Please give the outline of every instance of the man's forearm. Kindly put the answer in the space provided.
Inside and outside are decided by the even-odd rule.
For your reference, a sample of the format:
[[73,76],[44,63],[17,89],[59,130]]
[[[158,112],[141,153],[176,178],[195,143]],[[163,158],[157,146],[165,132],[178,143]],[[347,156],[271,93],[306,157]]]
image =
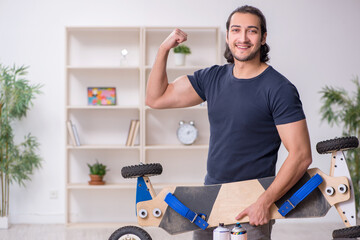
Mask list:
[[274,202],[281,198],[289,189],[295,185],[304,174],[309,166],[312,162],[310,140],[307,127],[306,121],[305,119],[300,121],[292,123],[277,126],[279,134],[282,140],[285,147],[289,152],[288,156],[281,167],[274,181],[267,190],[262,196],[268,199],[269,203]]
[[[279,199],[295,185],[301,178],[305,173],[311,163],[311,156],[293,156],[289,155],[282,166],[273,182],[270,186],[260,197],[265,202],[270,205]],[[297,158],[296,160],[290,158]]]
[[169,51],[164,49],[160,47],[157,54],[154,64],[149,76],[147,85],[146,94],[146,104],[150,106],[154,101],[162,96],[166,90],[166,89],[168,85],[168,80],[166,70],[167,61],[168,57]]
[[283,196],[303,175],[306,171],[311,162],[311,154],[309,158],[299,157],[301,158],[292,159],[292,155],[289,155],[273,182],[269,187],[257,200],[257,201],[241,212],[236,218],[238,220],[242,219],[243,217],[248,216],[251,224],[256,226],[265,224],[271,219],[270,210],[272,204]]
[[278,131],[283,143],[289,154],[280,169],[272,184],[267,189],[257,200],[257,201],[241,212],[236,218],[239,220],[246,216],[248,216],[250,220],[250,224],[257,225],[262,225],[266,223],[271,219],[270,212],[271,205],[279,199],[295,185],[304,174],[312,161],[310,141],[306,123],[306,119],[295,122],[277,126]]

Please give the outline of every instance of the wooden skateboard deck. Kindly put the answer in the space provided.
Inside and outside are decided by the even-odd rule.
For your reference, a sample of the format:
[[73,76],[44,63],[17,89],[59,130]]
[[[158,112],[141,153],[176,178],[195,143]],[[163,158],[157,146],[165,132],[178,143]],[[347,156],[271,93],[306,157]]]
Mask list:
[[[140,226],[150,226],[161,227],[170,234],[177,234],[189,231],[200,229],[200,228],[170,208],[164,200],[167,193],[170,192],[186,206],[195,212],[207,215],[206,221],[209,223],[209,227],[216,227],[220,222],[226,225],[238,222],[249,222],[248,216],[238,221],[234,218],[247,207],[256,201],[259,196],[270,186],[275,177],[215,185],[203,186],[172,186],[164,188],[154,199],[137,203],[137,211],[144,209],[150,214],[145,218],[138,217],[138,222]],[[314,168],[309,170],[292,189],[271,206],[271,219],[320,217],[325,216],[329,209],[336,203],[347,201],[350,197],[350,190],[342,194],[337,191],[337,187],[341,184],[349,186],[348,178],[344,177],[330,177],[318,169]],[[317,173],[323,178],[323,182],[309,195],[284,217],[278,211],[281,205],[287,200],[312,177]],[[155,208],[161,209],[162,215],[159,217],[155,217],[151,214]],[[330,186],[336,190],[334,194],[330,196],[326,194],[326,187]]]

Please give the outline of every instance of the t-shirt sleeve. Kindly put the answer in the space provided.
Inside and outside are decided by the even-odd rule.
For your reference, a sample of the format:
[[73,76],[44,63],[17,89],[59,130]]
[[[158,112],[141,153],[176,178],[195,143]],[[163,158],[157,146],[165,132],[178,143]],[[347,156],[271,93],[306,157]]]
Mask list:
[[188,75],[188,78],[194,89],[201,98],[205,101],[206,101],[206,97],[204,85],[205,84],[205,80],[207,77],[209,70],[210,69],[202,69],[197,71],[192,75]]
[[282,85],[275,94],[273,103],[272,104],[272,112],[274,121],[276,125],[284,124],[294,122],[305,119],[305,116],[299,94],[295,86],[289,82],[289,83]]

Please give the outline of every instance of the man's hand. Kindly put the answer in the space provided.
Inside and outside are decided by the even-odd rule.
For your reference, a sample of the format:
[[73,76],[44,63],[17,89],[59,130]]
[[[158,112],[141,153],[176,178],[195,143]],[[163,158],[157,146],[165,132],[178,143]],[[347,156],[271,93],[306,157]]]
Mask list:
[[261,196],[257,201],[248,207],[239,214],[236,218],[236,220],[239,220],[247,216],[249,217],[249,224],[257,226],[267,224],[270,220],[270,206],[272,205],[264,201]]
[[187,34],[181,30],[179,29],[175,29],[163,42],[160,47],[162,49],[166,51],[170,51],[170,49],[175,47],[179,45],[181,43],[186,41],[187,39]]

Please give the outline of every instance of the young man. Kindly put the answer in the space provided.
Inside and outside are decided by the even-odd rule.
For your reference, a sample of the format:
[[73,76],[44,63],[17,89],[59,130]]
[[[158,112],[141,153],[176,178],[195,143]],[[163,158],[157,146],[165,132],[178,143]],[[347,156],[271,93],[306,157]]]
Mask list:
[[[231,13],[226,24],[227,32],[226,38],[227,46],[225,56],[229,63],[222,66],[215,66],[197,71],[192,75],[179,77],[169,85],[166,72],[166,64],[169,51],[174,47],[187,40],[187,34],[176,28],[160,46],[155,62],[148,81],[146,101],[147,105],[154,108],[171,108],[192,106],[207,101],[210,130],[210,140],[205,184],[215,184],[274,176],[278,150],[282,141],[289,153],[271,186],[250,206],[240,213],[234,214],[234,221],[249,216],[249,224],[245,225],[248,231],[248,239],[270,239],[271,228],[274,221],[270,221],[269,210],[271,205],[285,194],[303,175],[312,161],[309,137],[305,117],[297,90],[287,79],[267,64],[269,47],[266,43],[267,32],[265,18],[259,9],[249,6],[242,6]],[[195,231],[194,239],[212,239],[212,231]]]

